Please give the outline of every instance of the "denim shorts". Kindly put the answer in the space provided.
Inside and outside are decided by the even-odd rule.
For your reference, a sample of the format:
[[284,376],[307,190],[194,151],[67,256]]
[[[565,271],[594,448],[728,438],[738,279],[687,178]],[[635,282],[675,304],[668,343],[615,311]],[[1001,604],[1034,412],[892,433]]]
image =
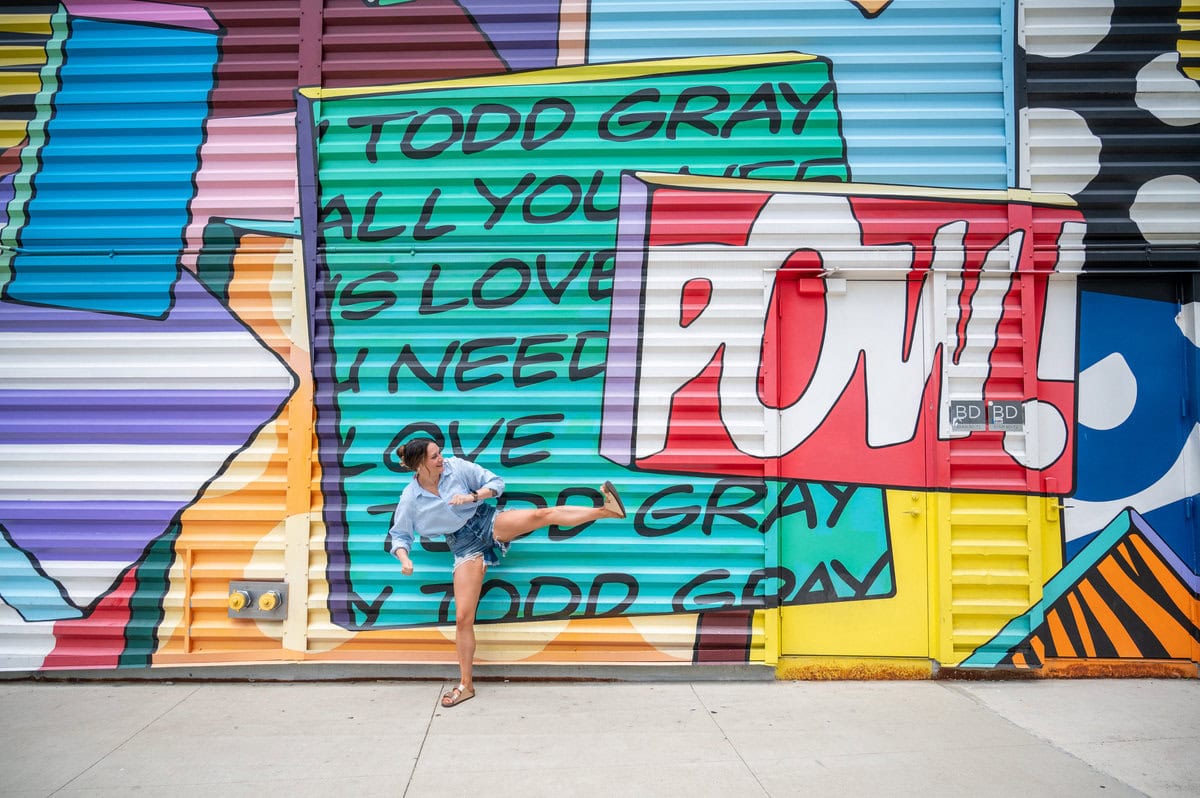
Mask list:
[[454,556],[454,570],[463,563],[481,556],[486,566],[497,565],[500,561],[500,557],[507,553],[508,544],[496,541],[493,536],[493,525],[497,512],[494,506],[486,503],[480,503],[474,515],[464,525],[454,532],[446,535],[446,540]]

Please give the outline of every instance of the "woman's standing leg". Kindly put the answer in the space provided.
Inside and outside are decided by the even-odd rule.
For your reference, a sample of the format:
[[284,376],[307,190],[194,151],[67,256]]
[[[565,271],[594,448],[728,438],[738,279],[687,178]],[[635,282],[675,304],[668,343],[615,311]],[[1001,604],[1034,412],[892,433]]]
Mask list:
[[[454,597],[456,612],[456,650],[460,667],[460,683],[463,687],[460,698],[449,695],[443,697],[443,705],[450,706],[474,695],[473,676],[473,661],[476,648],[474,625],[483,579],[486,569],[482,557],[476,557],[459,565],[453,572]],[[451,699],[447,704],[447,698]]]

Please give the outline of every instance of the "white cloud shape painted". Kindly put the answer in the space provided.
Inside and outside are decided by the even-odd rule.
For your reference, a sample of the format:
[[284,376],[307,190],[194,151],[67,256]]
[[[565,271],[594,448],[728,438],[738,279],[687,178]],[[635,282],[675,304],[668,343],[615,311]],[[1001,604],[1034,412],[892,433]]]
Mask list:
[[1028,132],[1027,156],[1023,151],[1020,157],[1028,159],[1028,164],[1022,164],[1021,173],[1028,171],[1031,189],[1035,191],[1074,194],[1083,190],[1099,173],[1102,141],[1091,130],[1082,116],[1071,110],[1052,108],[1029,108],[1024,110]]
[[1114,5],[1113,0],[1026,0],[1022,5],[1024,24],[1018,27],[1024,31],[1024,47],[1028,54],[1054,58],[1063,58],[1089,53],[1110,33]]
[[1148,181],[1139,189],[1130,210],[1130,216],[1147,242],[1153,245],[1200,245],[1200,182],[1190,177],[1182,175],[1167,175]]
[[1200,124],[1200,84],[1180,72],[1178,52],[1171,52],[1159,56],[1142,68],[1137,75],[1135,101],[1138,106],[1152,114],[1165,124],[1178,127]]
[[1077,408],[1078,420],[1081,425],[1096,430],[1108,430],[1116,428],[1125,422],[1134,409],[1137,397],[1137,380],[1127,362],[1120,353],[1112,353],[1080,373],[1078,380],[1078,403]]

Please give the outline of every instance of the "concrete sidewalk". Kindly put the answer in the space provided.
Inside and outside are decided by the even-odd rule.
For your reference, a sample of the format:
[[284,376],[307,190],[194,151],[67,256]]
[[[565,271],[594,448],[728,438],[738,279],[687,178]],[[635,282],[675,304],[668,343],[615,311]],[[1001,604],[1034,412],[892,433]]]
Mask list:
[[0,755],[0,795],[7,796],[314,796],[674,796],[1070,796],[1200,796],[1200,680],[1043,680],[996,682],[921,681],[903,682],[478,682],[478,697],[452,709],[440,709],[437,698],[449,684],[435,681],[279,682],[0,682],[0,711],[5,739]]

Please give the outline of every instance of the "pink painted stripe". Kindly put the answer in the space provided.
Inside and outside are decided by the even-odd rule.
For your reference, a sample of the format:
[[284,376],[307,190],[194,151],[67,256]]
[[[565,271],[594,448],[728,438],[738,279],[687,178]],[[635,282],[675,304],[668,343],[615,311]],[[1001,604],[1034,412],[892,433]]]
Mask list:
[[207,9],[148,0],[65,0],[64,5],[72,16],[122,22],[145,23],[204,31],[218,31],[219,27]]

